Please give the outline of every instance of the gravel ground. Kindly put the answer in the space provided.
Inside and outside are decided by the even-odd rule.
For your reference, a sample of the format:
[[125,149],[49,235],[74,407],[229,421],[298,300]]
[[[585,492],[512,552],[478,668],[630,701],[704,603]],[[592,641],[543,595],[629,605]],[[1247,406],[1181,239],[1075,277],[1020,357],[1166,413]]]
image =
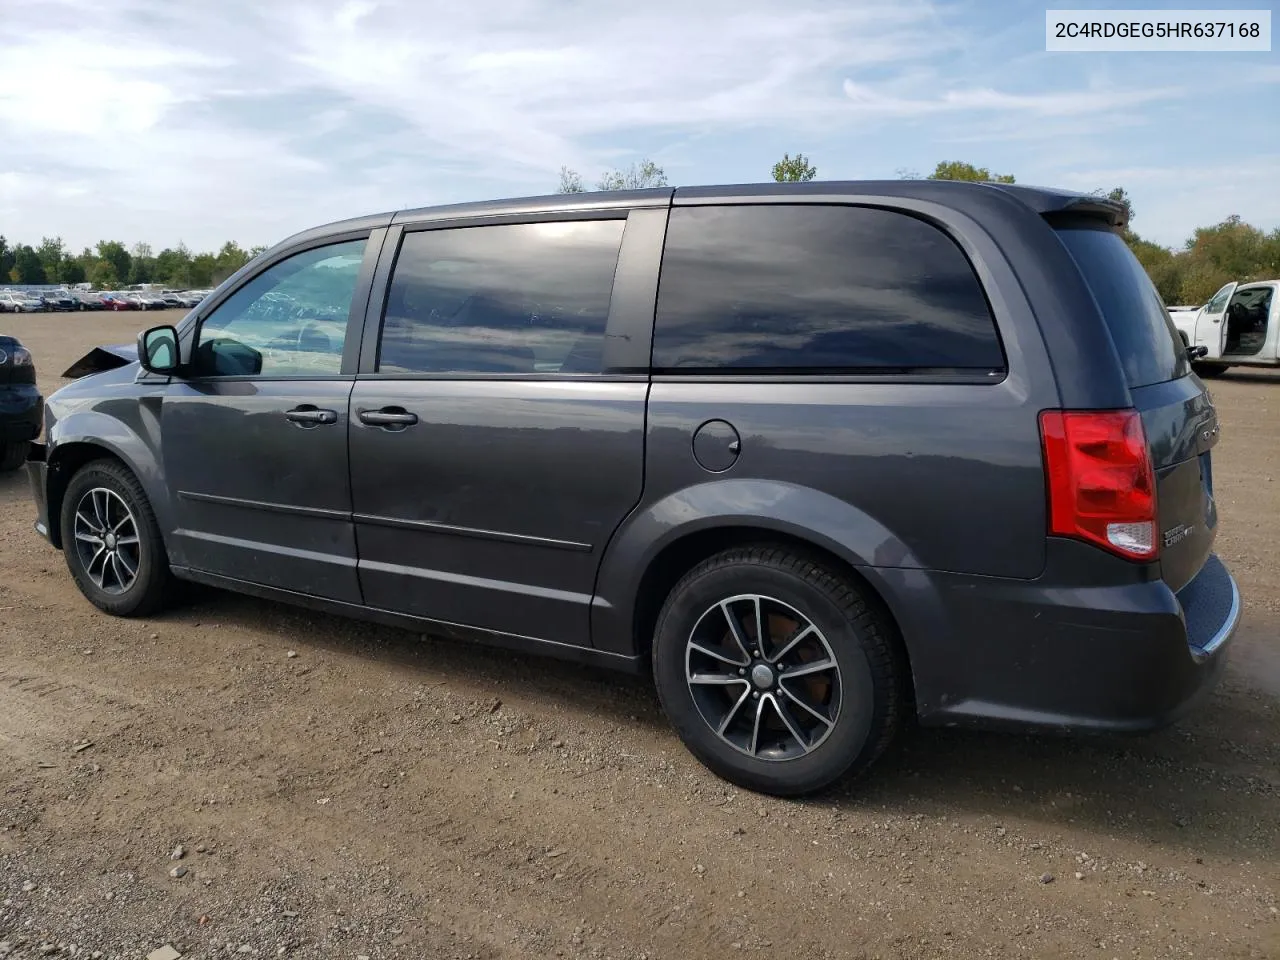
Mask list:
[[[0,476],[0,614],[0,957],[212,958],[226,956],[348,958],[703,958],[742,955],[816,958],[1259,958],[1280,956],[1280,665],[1276,535],[1280,530],[1280,378],[1235,373],[1212,384],[1225,434],[1214,463],[1223,517],[1219,548],[1241,582],[1247,611],[1224,682],[1199,712],[1173,728],[1139,739],[1065,739],[916,731],[865,778],[804,802],[775,800],[733,789],[702,770],[667,729],[647,682],[357,623],[225,594],[200,591],[178,609],[144,623],[100,616],[75,590],[60,555],[36,537],[25,476]],[[46,393],[58,386],[58,373],[92,344],[124,342],[155,316],[78,314],[0,318],[33,351]]]

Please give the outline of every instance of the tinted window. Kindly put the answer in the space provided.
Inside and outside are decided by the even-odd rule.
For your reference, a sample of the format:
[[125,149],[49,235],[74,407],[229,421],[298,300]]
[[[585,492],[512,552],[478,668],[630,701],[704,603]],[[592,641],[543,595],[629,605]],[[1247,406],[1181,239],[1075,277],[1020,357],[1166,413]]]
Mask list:
[[378,370],[385,373],[499,374],[504,373],[597,373],[601,371],[604,336],[613,281],[625,220],[608,220],[467,227],[405,234],[393,274],[382,331]]
[[861,371],[941,368],[1002,369],[1003,356],[985,296],[966,257],[952,240],[928,223],[900,214],[867,208],[824,206],[736,206],[674,209],[671,214],[662,267],[653,353],[654,368],[719,371]]
[[326,376],[339,374],[351,305],[366,244],[363,239],[306,250],[271,266],[234,292],[202,324],[195,360],[196,371],[203,375]]
[[1130,386],[1137,387],[1175,379],[1188,373],[1189,367],[1181,340],[1164,304],[1145,271],[1122,238],[1108,229],[1082,227],[1059,229],[1058,234],[1076,262],[1101,309]]

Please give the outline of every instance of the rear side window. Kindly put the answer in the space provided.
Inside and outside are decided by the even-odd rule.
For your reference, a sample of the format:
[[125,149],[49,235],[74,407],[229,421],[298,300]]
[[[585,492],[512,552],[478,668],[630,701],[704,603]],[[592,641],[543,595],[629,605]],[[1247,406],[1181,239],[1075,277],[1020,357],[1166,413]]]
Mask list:
[[613,282],[625,220],[532,223],[454,228],[406,233],[392,275],[382,329],[377,370],[383,373],[426,374],[591,374],[601,372],[603,346]]
[[1189,373],[1189,366],[1180,338],[1164,304],[1144,269],[1120,236],[1106,228],[1088,227],[1059,228],[1058,235],[1076,262],[1101,310],[1124,369],[1128,385],[1134,388],[1176,379]]
[[955,242],[934,226],[907,215],[871,208],[805,205],[677,207],[671,213],[662,265],[652,361],[658,371],[724,373],[854,373],[867,372],[988,371],[1004,369],[1003,353],[986,297],[969,261]]

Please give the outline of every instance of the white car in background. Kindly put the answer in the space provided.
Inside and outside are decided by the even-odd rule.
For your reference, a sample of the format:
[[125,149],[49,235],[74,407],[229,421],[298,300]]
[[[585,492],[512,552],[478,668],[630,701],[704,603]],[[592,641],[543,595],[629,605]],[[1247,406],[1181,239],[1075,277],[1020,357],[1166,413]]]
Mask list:
[[1186,346],[1194,352],[1193,367],[1201,377],[1219,376],[1233,365],[1280,367],[1280,279],[1242,283],[1232,282],[1225,285],[1201,308],[1170,307],[1169,314]]
[[20,291],[4,290],[0,292],[0,311],[17,313],[22,312],[37,312],[43,310],[45,306],[41,299]]

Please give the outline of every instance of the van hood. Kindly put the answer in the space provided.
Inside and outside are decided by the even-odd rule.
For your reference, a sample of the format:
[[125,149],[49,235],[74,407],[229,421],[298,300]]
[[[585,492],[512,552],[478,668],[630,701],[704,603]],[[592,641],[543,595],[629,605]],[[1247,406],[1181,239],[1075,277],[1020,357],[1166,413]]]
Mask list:
[[136,362],[138,358],[136,343],[96,347],[75,362],[62,373],[63,378],[78,379],[93,374],[110,370]]

